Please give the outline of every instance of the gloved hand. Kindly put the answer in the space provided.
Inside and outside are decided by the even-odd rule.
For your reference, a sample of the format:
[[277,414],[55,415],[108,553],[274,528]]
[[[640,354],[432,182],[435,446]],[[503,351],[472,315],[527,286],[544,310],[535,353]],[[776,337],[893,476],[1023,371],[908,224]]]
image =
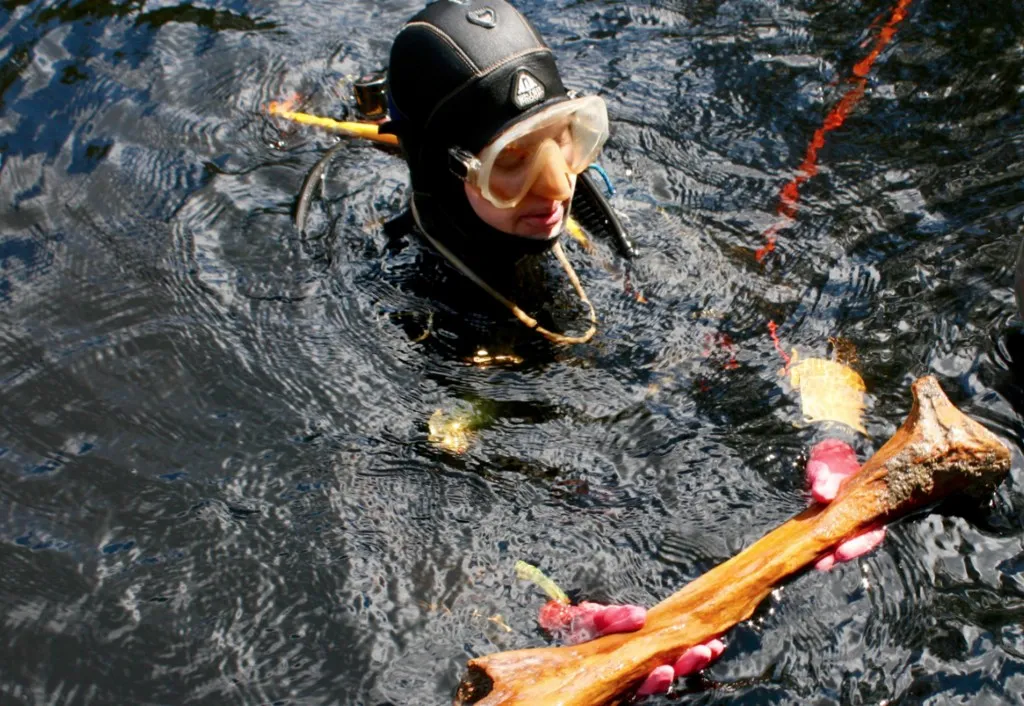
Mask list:
[[[608,634],[634,631],[642,628],[646,620],[646,608],[633,605],[604,605],[584,601],[577,605],[568,605],[550,600],[541,610],[538,619],[539,624],[554,637],[568,644],[576,644]],[[690,648],[671,665],[664,665],[653,670],[636,693],[641,696],[666,692],[676,678],[694,673],[705,668],[724,651],[724,643],[717,638]]]
[[[814,500],[821,503],[827,503],[834,499],[843,480],[857,472],[860,467],[853,449],[847,443],[834,439],[826,439],[813,447],[806,468],[806,477]],[[886,532],[883,526],[859,535],[843,542],[831,553],[820,559],[815,565],[816,570],[826,571],[832,568],[835,563],[848,561],[871,551],[883,542]]]
[[[633,605],[604,605],[588,602],[572,605],[551,601],[541,609],[538,619],[540,625],[554,637],[569,644],[576,644],[608,634],[634,631],[642,628],[646,620],[646,609]],[[842,481],[860,469],[854,450],[847,443],[834,439],[827,439],[813,447],[806,468],[806,476],[814,501],[827,503],[836,497]],[[725,646],[720,639],[714,638],[704,643],[690,648],[672,665],[663,665],[652,670],[636,694],[642,696],[666,692],[676,679],[702,670],[722,654]],[[884,540],[885,528],[881,527],[864,533],[844,542],[814,565],[817,570],[827,571],[837,563],[851,560],[872,550]]]

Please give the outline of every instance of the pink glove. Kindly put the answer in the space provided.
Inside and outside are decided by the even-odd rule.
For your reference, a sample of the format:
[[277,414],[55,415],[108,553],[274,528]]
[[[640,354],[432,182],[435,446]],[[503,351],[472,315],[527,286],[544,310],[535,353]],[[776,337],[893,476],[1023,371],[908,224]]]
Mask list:
[[[608,634],[634,631],[642,628],[646,620],[646,608],[632,605],[604,605],[588,602],[572,605],[549,601],[541,610],[538,618],[540,625],[554,637],[569,644],[576,644]],[[847,443],[829,438],[812,448],[806,471],[807,480],[815,502],[828,503],[837,495],[842,482],[860,469],[854,451]],[[677,678],[701,671],[721,655],[725,646],[720,639],[714,638],[704,643],[689,648],[671,665],[663,665],[652,670],[637,692],[638,697],[666,692]],[[842,543],[832,552],[819,560],[815,565],[818,570],[827,571],[836,563],[850,560],[871,551],[883,541],[886,529],[882,527],[864,533]]]
[[[550,601],[542,607],[538,619],[539,624],[554,637],[569,644],[576,644],[609,634],[634,631],[643,627],[646,620],[646,608],[633,605],[604,605],[584,601],[577,605],[567,605],[554,601]],[[676,678],[698,672],[706,667],[724,651],[724,644],[717,638],[690,648],[671,665],[664,665],[653,670],[636,693],[641,696],[666,692]]]
[[[814,500],[820,503],[828,503],[835,498],[843,481],[858,471],[860,467],[853,449],[847,443],[834,439],[826,439],[813,447],[806,468],[806,477]],[[845,562],[869,552],[878,546],[884,539],[886,531],[884,526],[863,533],[842,543],[832,552],[823,557],[815,564],[815,568],[822,571],[830,570],[837,562]]]
[[541,608],[538,618],[539,625],[557,640],[572,645],[582,643],[608,634],[637,631],[644,626],[646,619],[646,609],[640,606],[630,605],[605,605],[584,601],[577,605],[568,605],[554,601],[550,601]]

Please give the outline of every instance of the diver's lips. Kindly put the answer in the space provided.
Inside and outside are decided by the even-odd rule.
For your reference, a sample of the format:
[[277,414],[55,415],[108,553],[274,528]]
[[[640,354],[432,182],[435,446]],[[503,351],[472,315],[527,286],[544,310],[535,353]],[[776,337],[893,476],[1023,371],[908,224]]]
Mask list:
[[521,218],[531,225],[546,227],[553,226],[562,220],[565,210],[562,202],[557,202],[552,208],[530,213]]

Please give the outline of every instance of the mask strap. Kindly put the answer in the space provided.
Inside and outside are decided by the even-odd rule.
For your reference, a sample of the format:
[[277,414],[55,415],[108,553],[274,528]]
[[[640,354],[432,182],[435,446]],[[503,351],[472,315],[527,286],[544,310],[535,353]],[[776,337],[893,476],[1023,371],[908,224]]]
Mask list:
[[590,326],[586,332],[580,336],[567,336],[553,332],[539,325],[538,321],[530,316],[513,302],[492,287],[474,272],[453,253],[428,233],[423,226],[416,207],[415,198],[411,198],[411,208],[414,219],[420,231],[432,246],[452,265],[496,300],[509,309],[518,320],[529,328],[536,331],[552,342],[561,345],[579,344],[589,342],[596,333],[596,312],[586,293],[576,273],[569,262],[560,243],[556,242],[552,248],[581,301],[588,307]]

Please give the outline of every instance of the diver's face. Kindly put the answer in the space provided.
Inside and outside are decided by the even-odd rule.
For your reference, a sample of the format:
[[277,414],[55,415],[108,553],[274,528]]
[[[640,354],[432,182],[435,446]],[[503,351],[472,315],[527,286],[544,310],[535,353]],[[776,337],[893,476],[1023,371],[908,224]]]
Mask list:
[[575,188],[576,176],[570,174],[548,185],[536,185],[517,206],[510,208],[497,208],[482,196],[478,188],[467,183],[465,187],[466,196],[475,213],[488,225],[505,233],[535,239],[549,239],[558,234],[562,229],[569,203]]
[[564,152],[572,149],[567,137],[560,134],[545,134],[517,154],[515,150],[505,150],[495,164],[491,174],[491,189],[498,193],[517,193],[523,178],[521,172],[532,164],[534,160],[540,160],[535,178],[526,194],[518,204],[510,208],[499,208],[485,198],[479,188],[467,182],[465,188],[467,198],[474,211],[485,223],[505,233],[535,239],[549,239],[561,232],[576,182],[576,175],[568,168]]

